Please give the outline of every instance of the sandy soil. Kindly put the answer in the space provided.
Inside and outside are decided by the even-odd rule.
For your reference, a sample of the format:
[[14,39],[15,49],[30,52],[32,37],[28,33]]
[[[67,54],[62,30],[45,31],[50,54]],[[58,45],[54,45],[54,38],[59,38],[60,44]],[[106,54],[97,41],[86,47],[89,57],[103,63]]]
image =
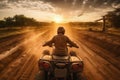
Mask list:
[[[47,49],[51,50],[52,49],[47,47],[43,48],[42,45],[43,43],[48,40],[54,35],[56,34],[56,30],[58,25],[54,25],[56,26],[50,27],[42,31],[36,30],[38,31],[33,31],[28,33],[30,34],[24,34],[24,36],[17,36],[10,38],[5,39],[7,40],[0,40],[2,47],[4,44],[4,49],[0,48],[1,52],[5,54],[6,51],[9,51],[17,46],[19,46],[12,52],[10,52],[11,54],[5,57],[0,60],[0,80],[34,80],[35,75],[37,74],[38,70],[37,62],[40,57],[43,50]],[[71,48],[76,51],[78,56],[80,56],[83,60],[85,65],[84,68],[84,73],[83,71],[84,77],[88,80],[119,80],[120,70],[120,62],[119,56],[114,56],[113,54],[117,52],[112,52],[96,43],[92,40],[91,41],[86,39],[84,33],[91,34],[88,32],[83,32],[70,27],[69,25],[64,25],[66,30],[66,35],[68,36],[79,45],[80,48],[78,49]],[[96,32],[93,32],[92,35],[96,34]],[[16,44],[14,44],[15,42],[16,40]],[[11,39],[11,41],[8,40]],[[6,48],[10,47],[9,48],[9,49]],[[96,40],[98,39],[93,39]],[[81,34],[82,33],[84,34]],[[13,45],[15,46],[12,46]]]

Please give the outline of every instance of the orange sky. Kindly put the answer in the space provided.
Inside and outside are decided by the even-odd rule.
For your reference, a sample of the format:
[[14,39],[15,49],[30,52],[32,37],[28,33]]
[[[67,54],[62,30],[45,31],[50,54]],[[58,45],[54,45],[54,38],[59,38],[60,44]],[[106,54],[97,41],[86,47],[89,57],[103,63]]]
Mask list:
[[[28,17],[30,17],[34,18],[39,21],[52,21],[63,22],[78,21],[82,22],[95,21],[95,20],[100,18],[104,15],[107,14],[108,11],[112,11],[115,7],[120,7],[120,1],[118,0],[111,1],[111,0],[79,0],[0,0],[0,19],[3,19],[5,17],[13,16],[17,14],[17,15],[22,14]],[[60,17],[57,17],[58,16]]]

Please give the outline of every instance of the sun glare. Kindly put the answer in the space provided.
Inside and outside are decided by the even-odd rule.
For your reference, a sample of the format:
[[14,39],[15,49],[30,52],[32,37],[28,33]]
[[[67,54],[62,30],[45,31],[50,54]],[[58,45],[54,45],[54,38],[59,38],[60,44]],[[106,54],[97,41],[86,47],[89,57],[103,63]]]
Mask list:
[[55,16],[54,18],[54,22],[58,23],[62,23],[63,21],[63,17],[61,16]]

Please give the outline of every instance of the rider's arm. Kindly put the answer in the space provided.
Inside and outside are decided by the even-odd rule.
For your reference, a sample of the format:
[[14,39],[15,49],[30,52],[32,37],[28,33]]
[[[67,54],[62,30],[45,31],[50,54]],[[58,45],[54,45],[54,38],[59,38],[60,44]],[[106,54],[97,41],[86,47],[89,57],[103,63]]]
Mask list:
[[79,48],[79,46],[72,41],[67,37],[67,41],[70,45],[74,47]]
[[46,42],[43,46],[50,46],[51,48],[52,44],[53,42],[54,44],[54,36],[52,39]]

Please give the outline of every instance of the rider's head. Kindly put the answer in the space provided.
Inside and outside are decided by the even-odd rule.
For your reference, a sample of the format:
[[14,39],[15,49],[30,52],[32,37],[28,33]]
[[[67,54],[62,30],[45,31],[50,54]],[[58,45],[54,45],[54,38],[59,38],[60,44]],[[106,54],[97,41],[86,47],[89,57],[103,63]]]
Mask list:
[[57,34],[61,33],[64,34],[65,33],[65,29],[62,27],[58,27],[57,32]]

